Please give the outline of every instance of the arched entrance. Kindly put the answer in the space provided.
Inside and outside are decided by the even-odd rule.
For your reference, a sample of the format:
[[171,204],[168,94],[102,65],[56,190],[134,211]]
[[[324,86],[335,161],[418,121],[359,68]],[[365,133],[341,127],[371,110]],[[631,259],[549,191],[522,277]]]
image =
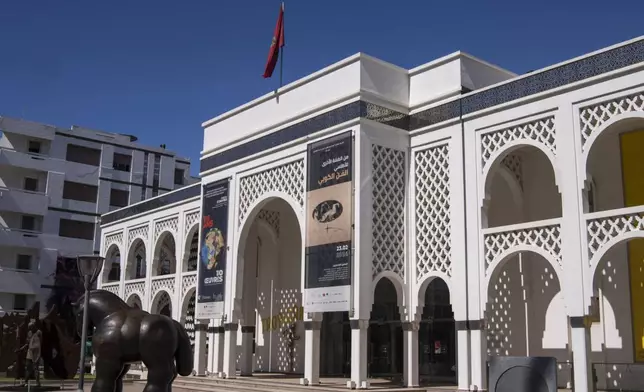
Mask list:
[[165,291],[163,290],[158,292],[152,302],[150,313],[164,315],[168,317],[172,317],[172,303],[170,295]]
[[137,279],[141,279],[146,277],[146,248],[145,244],[142,239],[138,238],[133,241],[130,247],[127,258],[126,276],[125,280]]
[[242,307],[238,342],[241,346],[239,369],[243,375],[250,375],[255,372],[303,373],[304,335],[301,283],[302,237],[299,220],[292,208],[286,201],[278,198],[272,198],[254,209],[248,216],[239,242],[237,291],[240,295]]
[[567,313],[558,275],[551,263],[542,256],[533,252],[518,252],[506,258],[491,271],[487,288],[486,327],[488,356],[553,356],[560,362],[570,361]]
[[419,374],[422,381],[456,383],[456,369],[457,351],[455,322],[451,304],[449,287],[442,278],[433,278],[427,286],[424,295],[424,304],[421,315],[419,333]]
[[176,273],[176,245],[174,237],[171,232],[165,231],[159,237],[155,246],[152,269],[152,276],[158,276],[172,274]]
[[121,268],[121,256],[120,251],[118,245],[114,244],[109,247],[109,248],[106,254],[103,272],[103,276],[102,283],[114,282],[118,282],[120,280]]
[[398,294],[396,288],[390,279],[384,277],[377,282],[374,294],[374,301],[371,314],[368,335],[368,377],[378,377],[401,378],[403,370],[403,335],[398,302]]
[[129,296],[126,302],[128,305],[137,309],[143,309],[142,302],[142,301],[138,294],[133,294]]

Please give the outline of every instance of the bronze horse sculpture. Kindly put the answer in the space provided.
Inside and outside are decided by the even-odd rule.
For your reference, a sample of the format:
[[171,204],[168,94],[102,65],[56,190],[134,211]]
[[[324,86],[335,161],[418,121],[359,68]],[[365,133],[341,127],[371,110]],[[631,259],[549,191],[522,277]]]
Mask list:
[[[177,375],[186,376],[191,375],[193,368],[193,353],[189,337],[182,325],[176,321],[163,315],[153,314],[131,307],[113,293],[103,290],[92,290],[89,295],[88,318],[90,322],[90,331],[95,327],[92,339],[92,346],[95,358],[96,377],[92,387],[92,392],[113,392],[122,390],[122,379],[128,371],[131,363],[141,361],[148,369],[147,383],[143,392],[169,392],[173,381]],[[77,320],[82,320],[84,296],[76,302]]]

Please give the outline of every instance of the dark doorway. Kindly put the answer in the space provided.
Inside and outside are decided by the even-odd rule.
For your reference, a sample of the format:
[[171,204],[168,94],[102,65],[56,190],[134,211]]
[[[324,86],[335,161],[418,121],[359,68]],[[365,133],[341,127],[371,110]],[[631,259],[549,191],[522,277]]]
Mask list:
[[350,377],[351,341],[351,333],[348,312],[330,312],[323,314],[323,317],[320,334],[320,375],[328,377]]
[[449,287],[441,278],[435,278],[429,284],[425,293],[425,303],[420,324],[419,337],[419,372],[422,379],[426,381],[456,383],[456,339],[455,324],[450,299]]
[[394,285],[388,278],[382,278],[376,286],[369,328],[368,365],[369,377],[376,377],[397,378],[402,376],[403,368],[403,335],[397,298],[398,296]]

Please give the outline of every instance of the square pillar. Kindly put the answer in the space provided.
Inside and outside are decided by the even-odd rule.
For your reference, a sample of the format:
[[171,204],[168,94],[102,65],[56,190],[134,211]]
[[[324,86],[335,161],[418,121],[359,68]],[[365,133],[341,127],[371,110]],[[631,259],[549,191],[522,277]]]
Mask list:
[[404,355],[403,359],[404,363],[404,369],[403,376],[406,387],[418,387],[419,385],[419,322],[415,321],[413,322],[405,322],[402,324],[403,332]]
[[304,321],[305,333],[305,342],[304,365],[305,366],[304,377],[300,380],[300,384],[305,385],[318,385],[320,382],[320,341],[321,321]]
[[360,319],[358,320],[350,320],[351,330],[351,379],[346,385],[351,389],[365,389],[369,388],[369,384],[367,374],[368,353],[367,349],[368,341],[368,332],[369,320]]
[[240,376],[252,376],[253,372],[253,339],[255,331],[255,326],[241,326],[242,338],[242,343],[240,363]]
[[573,353],[572,357],[573,367],[573,389],[576,391],[595,391],[592,369],[592,365],[590,359],[591,346],[590,339],[590,323],[586,321],[587,317],[570,317],[570,330],[571,344]]
[[[457,385],[459,391],[465,391],[469,390],[470,384],[469,385],[470,375],[470,359],[469,340],[470,336],[469,327],[469,322],[465,320],[463,321],[456,321],[456,343],[457,347],[456,360]],[[476,355],[480,355],[480,353],[476,351]]]
[[471,381],[470,390],[485,390],[487,386],[487,345],[485,331],[482,327],[483,325],[483,320],[470,320],[470,348],[471,356],[470,360],[471,368]]
[[224,336],[223,359],[223,368],[220,377],[232,379],[236,378],[237,333],[238,329],[238,323],[226,323],[224,326]]
[[194,369],[197,376],[204,376],[206,371],[206,346],[207,322],[202,321],[198,321],[195,325]]
[[209,374],[214,375],[219,375],[223,370],[223,359],[224,337],[224,328],[220,326],[218,327],[212,327],[209,329],[210,337],[209,353],[208,370]]

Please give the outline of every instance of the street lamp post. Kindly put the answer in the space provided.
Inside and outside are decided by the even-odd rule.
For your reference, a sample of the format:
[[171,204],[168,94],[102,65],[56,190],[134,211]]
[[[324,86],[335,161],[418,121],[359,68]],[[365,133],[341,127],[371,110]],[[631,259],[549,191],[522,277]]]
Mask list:
[[83,317],[81,339],[80,366],[80,371],[78,385],[78,391],[84,391],[84,386],[85,363],[88,320],[88,316],[89,298],[91,285],[95,282],[98,275],[102,268],[104,261],[103,257],[96,255],[87,255],[85,256],[78,256],[77,262],[80,275],[84,280],[84,294]]

